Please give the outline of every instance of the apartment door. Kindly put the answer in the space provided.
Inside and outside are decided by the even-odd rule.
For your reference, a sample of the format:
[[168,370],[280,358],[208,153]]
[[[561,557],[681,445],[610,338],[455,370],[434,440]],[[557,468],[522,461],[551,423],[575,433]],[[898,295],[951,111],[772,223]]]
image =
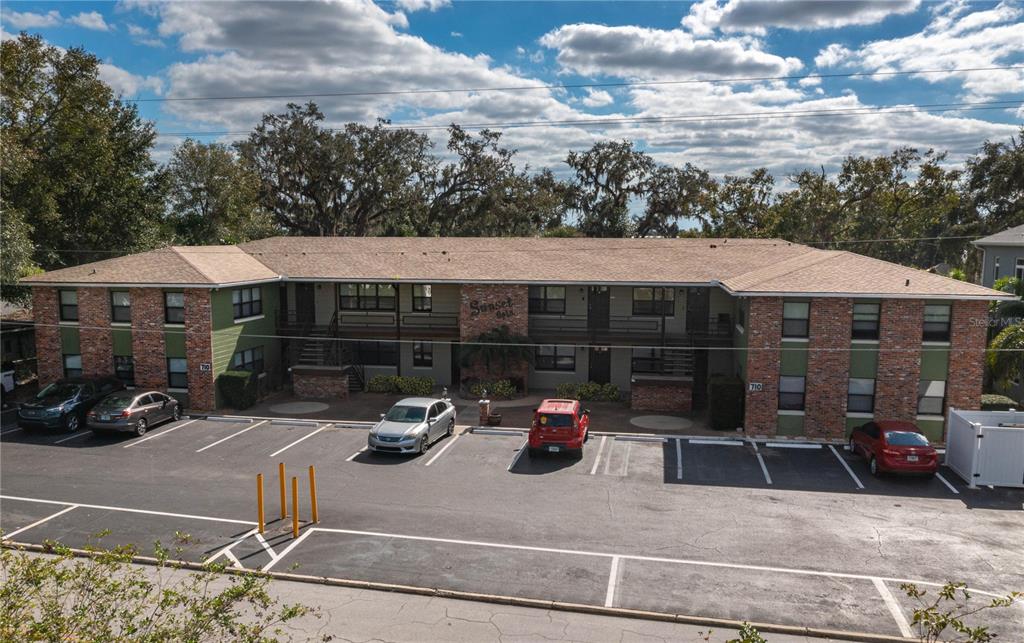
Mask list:
[[709,322],[710,314],[709,289],[705,287],[692,287],[687,289],[686,304],[686,330],[688,333],[703,332],[707,331]]
[[609,328],[610,306],[610,292],[608,286],[590,286],[588,296],[588,329],[593,333],[607,332]]
[[295,283],[295,311],[296,321],[300,324],[311,323],[315,323],[315,285],[311,283]]
[[596,383],[605,384],[610,382],[611,353],[609,347],[597,346],[592,346],[589,352],[589,368],[588,379]]

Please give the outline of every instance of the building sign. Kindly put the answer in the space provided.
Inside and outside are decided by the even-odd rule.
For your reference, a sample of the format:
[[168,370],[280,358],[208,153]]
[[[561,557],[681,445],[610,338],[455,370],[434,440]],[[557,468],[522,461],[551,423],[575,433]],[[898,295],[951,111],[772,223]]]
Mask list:
[[470,300],[469,305],[471,319],[477,319],[481,314],[488,313],[493,313],[497,319],[502,320],[509,319],[515,317],[515,311],[512,297],[510,295],[505,299],[492,302],[486,302],[482,303],[478,300]]
[[750,382],[748,385],[748,391],[753,392],[761,392],[764,388],[764,384],[760,382]]
[[212,370],[212,365],[209,363],[200,363],[200,371],[203,372],[211,372]]

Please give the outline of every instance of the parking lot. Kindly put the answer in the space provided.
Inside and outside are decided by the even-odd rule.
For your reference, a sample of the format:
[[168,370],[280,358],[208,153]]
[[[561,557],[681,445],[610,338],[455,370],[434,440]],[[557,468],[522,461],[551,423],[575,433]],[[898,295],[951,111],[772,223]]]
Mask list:
[[[29,433],[7,426],[0,433],[0,528],[11,541],[39,543],[51,538],[69,545],[132,543],[145,550],[155,541],[175,547],[179,558],[198,561],[216,557],[240,567],[573,602],[907,636],[912,606],[899,588],[900,582],[964,581],[976,589],[980,600],[1024,586],[1020,533],[1024,533],[1024,491],[968,487],[945,467],[935,479],[871,477],[863,461],[836,445],[595,433],[580,459],[556,455],[533,458],[524,450],[525,433],[513,430],[461,430],[416,458],[366,452],[366,425],[235,418],[184,420],[154,428],[143,437]],[[277,463],[300,482],[302,537],[291,538],[289,520],[279,520]],[[1019,605],[989,619],[1005,640],[1024,639],[1024,607]],[[256,533],[256,476],[264,473],[268,526],[263,537]],[[310,524],[306,468],[317,468],[320,524]]]

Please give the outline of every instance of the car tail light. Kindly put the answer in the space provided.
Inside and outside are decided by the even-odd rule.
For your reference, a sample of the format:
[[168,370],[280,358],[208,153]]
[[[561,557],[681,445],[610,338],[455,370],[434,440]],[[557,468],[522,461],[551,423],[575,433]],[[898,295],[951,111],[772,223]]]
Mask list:
[[96,417],[96,415],[95,411],[90,410],[87,414],[87,416],[92,417]]
[[125,409],[120,415],[120,417],[127,418],[127,417],[131,417],[132,413],[132,411],[128,409]]
[[882,451],[883,455],[890,457],[896,457],[901,455],[900,451],[892,449],[883,449]]

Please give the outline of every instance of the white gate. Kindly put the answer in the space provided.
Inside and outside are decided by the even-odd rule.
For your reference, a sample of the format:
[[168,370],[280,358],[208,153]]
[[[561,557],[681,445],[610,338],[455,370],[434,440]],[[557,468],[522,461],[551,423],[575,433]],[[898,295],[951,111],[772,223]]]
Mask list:
[[963,411],[950,408],[947,420],[947,437],[946,464],[972,486],[986,485],[1024,488],[1024,412],[1008,411]]

